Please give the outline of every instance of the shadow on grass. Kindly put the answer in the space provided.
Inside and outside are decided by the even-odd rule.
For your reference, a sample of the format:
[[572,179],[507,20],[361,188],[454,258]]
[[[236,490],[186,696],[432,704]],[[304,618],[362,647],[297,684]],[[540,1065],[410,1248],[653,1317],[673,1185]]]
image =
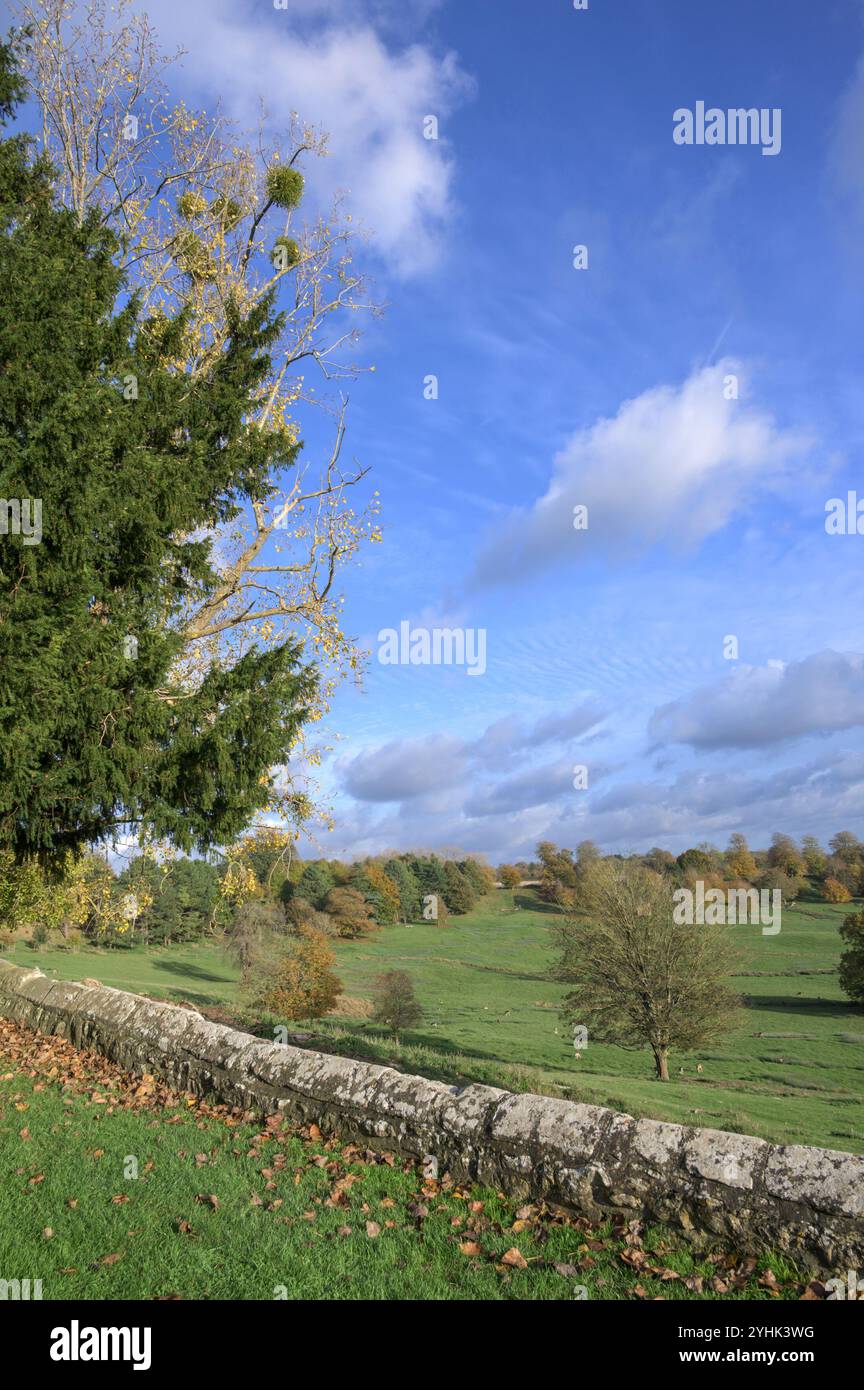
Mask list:
[[841,1001],[818,998],[805,999],[800,996],[782,996],[741,994],[745,1007],[766,1011],[791,1009],[802,1014],[820,1016],[848,1022],[856,1016],[860,1017],[860,1008],[851,1001]]
[[560,908],[554,904],[546,903],[537,898],[514,894],[514,905],[518,910],[549,914],[559,917],[563,915]]
[[177,976],[182,976],[194,980],[205,981],[222,984],[234,984],[237,980],[232,976],[225,976],[206,970],[199,966],[191,963],[179,962],[173,959],[163,960],[152,960],[153,968]]

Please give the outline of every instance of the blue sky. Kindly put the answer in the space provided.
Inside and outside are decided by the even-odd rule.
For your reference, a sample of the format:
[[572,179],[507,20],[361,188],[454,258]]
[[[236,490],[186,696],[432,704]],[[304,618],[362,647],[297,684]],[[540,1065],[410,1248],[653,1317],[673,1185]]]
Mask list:
[[[857,0],[732,0],[708,7],[684,0],[590,0],[587,12],[559,0],[291,0],[285,11],[261,0],[155,0],[146,6],[164,38],[190,50],[173,79],[174,93],[248,117],[263,96],[275,122],[291,109],[331,130],[332,161],[310,190],[322,198],[337,181],[373,234],[366,257],[388,312],[365,335],[362,354],[377,370],[352,387],[347,455],[370,467],[383,501],[384,543],[346,577],[346,626],[373,652],[363,690],[340,693],[330,723],[340,738],[322,773],[337,827],[317,844],[330,855],[419,847],[483,851],[495,862],[529,855],[541,837],[572,846],[589,837],[608,850],[681,849],[706,838],[723,845],[735,830],[764,845],[774,830],[827,837],[840,827],[861,833],[864,804],[864,636],[861,597],[864,536],[825,534],[825,502],[863,485],[862,323],[864,316],[864,6]],[[377,632],[401,623],[486,629],[487,671],[477,678],[456,667],[379,665]],[[781,109],[783,147],[771,158],[757,146],[679,146],[672,140],[674,110],[706,106]],[[589,506],[588,531],[573,531],[574,504]],[[425,115],[438,116],[439,141],[422,139]],[[588,270],[573,269],[573,246],[588,246]],[[424,378],[438,376],[438,400],[424,400]],[[307,447],[324,448],[324,435],[310,422]],[[573,788],[573,766],[587,767],[587,788]],[[723,658],[728,635],[738,638],[738,660]],[[727,400],[723,383],[736,375],[740,398]]]

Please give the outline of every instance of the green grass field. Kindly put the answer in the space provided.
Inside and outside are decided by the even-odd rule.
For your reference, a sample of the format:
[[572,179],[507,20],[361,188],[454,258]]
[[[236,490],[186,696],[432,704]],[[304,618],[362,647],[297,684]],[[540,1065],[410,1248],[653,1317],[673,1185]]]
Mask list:
[[[757,928],[738,928],[747,956],[746,972],[735,983],[747,1001],[739,1026],[724,1043],[696,1055],[672,1057],[670,1084],[654,1082],[649,1054],[589,1042],[578,1060],[557,1012],[562,989],[546,977],[553,953],[550,929],[552,914],[527,891],[498,892],[446,929],[423,925],[386,928],[366,940],[337,943],[338,968],[347,996],[369,998],[376,975],[391,967],[410,973],[426,1017],[397,1044],[368,1020],[341,1018],[315,1025],[314,1044],[396,1063],[406,1069],[459,1080],[478,1079],[517,1089],[533,1089],[609,1105],[635,1114],[750,1133],[777,1141],[808,1143],[860,1152],[864,1147],[864,1012],[841,993],[835,972],[841,946],[837,928],[850,907],[809,900],[784,913],[780,935],[764,938]],[[232,1003],[236,997],[235,971],[212,947],[38,953],[18,944],[11,957],[67,979],[91,975],[108,984],[165,998],[186,999],[200,1005]]]
[[202,1299],[547,1300],[655,1298],[761,1299],[801,1297],[801,1279],[784,1260],[697,1255],[662,1227],[635,1234],[626,1223],[596,1228],[537,1206],[518,1207],[491,1190],[424,1179],[412,1164],[322,1139],[318,1133],[280,1131],[278,1118],[263,1128],[124,1074],[103,1059],[82,1057],[70,1044],[0,1021],[0,1272],[4,1279],[41,1280],[43,1299]]

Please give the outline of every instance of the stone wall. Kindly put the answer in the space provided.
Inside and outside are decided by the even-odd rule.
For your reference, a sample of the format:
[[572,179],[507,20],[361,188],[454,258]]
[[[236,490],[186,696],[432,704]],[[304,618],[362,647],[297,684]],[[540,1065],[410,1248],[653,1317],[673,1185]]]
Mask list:
[[545,1197],[597,1220],[616,1212],[669,1222],[695,1240],[729,1240],[737,1253],[768,1247],[786,1250],[803,1264],[817,1268],[864,1269],[864,1157],[810,1147],[777,1145],[753,1137],[633,1118],[604,1108],[477,1085],[458,1088],[384,1067],[264,1041],[208,1021],[193,1011],[98,985],[59,982],[0,958],[0,1014],[43,1032],[61,1035],[80,1047],[96,1049],[129,1071],[155,1071],[179,1089],[265,1112],[281,1110],[294,1120],[437,1162],[439,1171],[499,1187],[518,1197]]

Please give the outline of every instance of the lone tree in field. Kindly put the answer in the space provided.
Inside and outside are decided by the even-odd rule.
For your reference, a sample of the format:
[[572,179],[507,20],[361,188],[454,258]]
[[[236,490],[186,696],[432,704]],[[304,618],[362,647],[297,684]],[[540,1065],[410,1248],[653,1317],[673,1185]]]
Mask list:
[[259,972],[250,983],[247,992],[254,1004],[280,1019],[293,1021],[314,1019],[328,1012],[342,992],[342,984],[334,972],[335,956],[326,936],[322,932],[302,928],[299,938],[291,940],[275,959],[259,967]]
[[607,1042],[630,1048],[651,1047],[658,1080],[668,1081],[668,1056],[671,1049],[691,1050],[722,1037],[733,1025],[739,1000],[727,983],[739,957],[725,927],[674,924],[670,885],[651,871],[631,861],[602,860],[589,868],[580,893],[581,918],[567,920],[557,929],[562,953],[553,975],[570,986],[562,1011],[568,1022],[585,1026],[590,1042]]
[[397,970],[384,973],[377,978],[376,985],[377,1001],[374,1016],[375,1021],[383,1024],[391,1029],[398,1038],[400,1032],[413,1026],[423,1018],[423,1011],[416,998],[412,981],[407,972]]
[[847,915],[840,929],[840,934],[847,946],[840,959],[839,972],[839,981],[842,989],[854,1001],[859,1004],[864,1004],[864,911]]

